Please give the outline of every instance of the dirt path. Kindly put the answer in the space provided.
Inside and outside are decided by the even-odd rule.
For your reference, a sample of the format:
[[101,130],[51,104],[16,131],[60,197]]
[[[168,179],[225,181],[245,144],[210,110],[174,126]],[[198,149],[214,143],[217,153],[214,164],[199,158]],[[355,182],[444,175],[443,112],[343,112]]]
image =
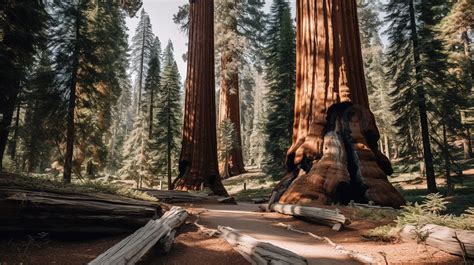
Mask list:
[[292,218],[273,213],[267,213],[255,212],[258,210],[257,205],[253,204],[239,203],[239,205],[202,205],[191,209],[195,214],[203,211],[200,215],[199,223],[210,228],[216,228],[218,225],[227,226],[240,230],[241,232],[256,238],[294,252],[306,258],[310,264],[359,264],[345,256],[340,254],[327,244],[308,239],[308,237],[274,226],[280,222],[292,222]]

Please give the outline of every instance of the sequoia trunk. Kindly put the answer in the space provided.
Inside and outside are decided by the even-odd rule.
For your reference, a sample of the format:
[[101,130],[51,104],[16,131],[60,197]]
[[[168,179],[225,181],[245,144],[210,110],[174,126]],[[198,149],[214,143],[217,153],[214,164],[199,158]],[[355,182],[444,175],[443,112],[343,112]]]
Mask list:
[[292,146],[288,149],[287,158],[288,174],[275,189],[280,203],[311,204],[347,203],[351,200],[358,202],[373,201],[377,204],[398,207],[406,202],[389,182],[386,175],[391,174],[392,170],[389,160],[379,151],[377,143],[380,137],[373,114],[370,112],[366,85],[364,76],[356,6],[356,0],[298,0],[297,5],[297,82],[295,100],[295,110]]
[[[241,136],[240,108],[239,87],[239,78],[237,70],[231,71],[227,68],[228,64],[232,63],[233,57],[228,53],[222,55],[221,60],[221,75],[220,82],[221,80],[219,103],[219,122],[229,119],[234,124],[236,131],[236,145],[231,152],[228,161],[228,168],[230,176],[239,175],[245,173],[242,153]],[[222,170],[226,166],[222,164],[218,167]]]
[[189,37],[185,108],[182,146],[179,167],[180,173],[173,186],[179,190],[199,190],[202,184],[210,189],[217,195],[228,195],[221,182],[218,171],[216,133],[216,116],[214,83],[215,79],[214,68],[214,57],[213,0],[195,0],[190,3],[189,10],[190,17],[189,26]]

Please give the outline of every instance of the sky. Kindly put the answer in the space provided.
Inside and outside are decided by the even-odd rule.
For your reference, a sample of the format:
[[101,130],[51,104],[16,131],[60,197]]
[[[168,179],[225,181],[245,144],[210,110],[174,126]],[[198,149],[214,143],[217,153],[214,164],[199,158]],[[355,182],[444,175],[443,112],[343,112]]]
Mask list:
[[[186,73],[186,65],[181,56],[187,52],[187,48],[186,44],[188,40],[186,35],[178,29],[177,25],[173,21],[173,15],[177,13],[178,7],[189,2],[189,0],[143,0],[143,7],[148,14],[149,14],[154,34],[159,37],[163,48],[164,48],[170,38],[173,43],[175,51],[175,56],[183,83]],[[138,24],[139,20],[140,10],[134,18],[127,18],[126,23],[128,28],[129,42],[131,44],[131,39]],[[265,12],[268,12],[272,1],[270,0],[266,0]],[[295,12],[296,0],[290,0],[293,13]]]

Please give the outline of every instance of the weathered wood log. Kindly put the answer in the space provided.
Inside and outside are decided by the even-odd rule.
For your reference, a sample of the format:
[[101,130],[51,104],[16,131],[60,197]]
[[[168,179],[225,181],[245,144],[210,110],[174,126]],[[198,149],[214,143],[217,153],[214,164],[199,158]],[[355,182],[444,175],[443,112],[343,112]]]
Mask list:
[[0,188],[0,206],[2,213],[0,217],[0,231],[7,232],[53,232],[100,233],[113,234],[127,232],[144,225],[151,219],[161,215],[161,207],[159,203],[136,200],[108,194],[88,194],[57,192],[50,192],[16,189],[18,188]]
[[338,252],[360,262],[364,264],[378,264],[377,260],[372,256],[366,253],[363,253],[347,249],[335,243],[330,239],[327,237],[322,237],[309,232],[299,230],[289,225],[283,223],[279,223],[276,225],[284,228],[290,231],[296,232],[301,234],[305,234],[320,241],[324,241],[333,247]]
[[134,264],[156,244],[157,242],[162,241],[165,247],[168,252],[174,238],[175,229],[182,225],[188,216],[186,210],[180,207],[173,207],[170,211],[166,212],[160,219],[155,220],[151,220],[144,226],[131,235],[121,241],[89,263],[90,265],[117,264]]
[[368,208],[373,209],[390,210],[396,210],[396,209],[392,207],[382,206],[368,204],[354,203],[352,200],[349,204],[350,207],[362,209],[366,209]]
[[287,215],[291,215],[296,217],[300,217],[308,220],[314,222],[332,227],[337,231],[343,228],[344,225],[348,225],[352,222],[337,210],[332,210],[314,207],[301,206],[295,205],[288,205],[276,203],[270,205],[270,210],[278,212]]
[[221,198],[218,199],[216,200],[220,203],[229,204],[237,204],[235,198],[233,197],[225,197]]
[[474,231],[463,230],[448,228],[448,227],[431,224],[428,224],[420,228],[410,225],[406,225],[402,230],[400,234],[403,240],[409,240],[407,241],[415,240],[419,241],[421,237],[425,239],[426,244],[439,249],[445,252],[462,256],[466,255],[469,258],[474,258]]
[[143,191],[156,198],[161,202],[168,203],[181,203],[204,202],[221,202],[227,200],[234,197],[227,197],[211,195],[208,195],[204,193],[172,190],[147,190],[143,189]]
[[240,233],[236,230],[229,227],[218,226],[218,230],[221,234],[221,237],[225,239],[237,251],[248,261],[252,264],[264,265],[271,264],[308,264],[306,259],[290,251],[281,248],[266,242],[260,241],[252,237]]

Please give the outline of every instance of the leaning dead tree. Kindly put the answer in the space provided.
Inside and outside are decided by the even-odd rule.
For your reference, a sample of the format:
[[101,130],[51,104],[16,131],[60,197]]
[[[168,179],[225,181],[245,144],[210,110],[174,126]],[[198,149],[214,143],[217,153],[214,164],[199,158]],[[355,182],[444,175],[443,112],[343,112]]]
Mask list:
[[218,171],[216,133],[216,117],[214,84],[215,79],[214,66],[214,46],[213,9],[214,5],[212,0],[195,0],[190,2],[189,9],[189,36],[185,107],[182,146],[179,167],[180,174],[173,184],[174,188],[178,190],[199,190],[202,185],[209,188],[217,195],[228,195],[221,182]]
[[297,83],[295,101],[295,110],[293,134],[293,142],[287,153],[288,173],[274,190],[274,199],[282,203],[295,204],[315,204],[347,203],[351,200],[360,203],[374,202],[378,205],[398,207],[404,204],[405,200],[389,182],[386,176],[393,173],[390,162],[378,149],[379,134],[373,115],[370,110],[363,68],[356,5],[356,0],[298,0],[297,5]]

